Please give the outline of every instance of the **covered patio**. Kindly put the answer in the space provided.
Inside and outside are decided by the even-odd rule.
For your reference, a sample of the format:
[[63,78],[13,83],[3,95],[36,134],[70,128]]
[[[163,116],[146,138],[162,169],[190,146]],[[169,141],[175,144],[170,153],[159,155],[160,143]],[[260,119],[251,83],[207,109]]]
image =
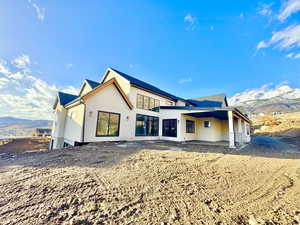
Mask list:
[[221,142],[223,146],[225,143],[229,144],[229,148],[235,148],[236,146],[240,146],[250,141],[250,120],[246,117],[237,109],[228,108],[226,109],[215,109],[203,110],[199,111],[193,110],[181,114],[182,121],[186,121],[182,124],[187,124],[186,120],[187,121],[195,121],[195,132],[192,134],[184,132],[183,139],[186,141],[197,141],[217,144]]

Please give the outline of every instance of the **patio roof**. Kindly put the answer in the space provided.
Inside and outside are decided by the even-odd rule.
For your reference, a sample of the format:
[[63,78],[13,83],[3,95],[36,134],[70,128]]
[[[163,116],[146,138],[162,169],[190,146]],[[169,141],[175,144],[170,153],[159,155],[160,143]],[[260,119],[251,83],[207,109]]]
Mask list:
[[182,113],[185,115],[187,115],[199,118],[208,117],[212,117],[222,120],[227,120],[228,118],[228,111],[226,110],[218,110],[218,111],[202,112]]

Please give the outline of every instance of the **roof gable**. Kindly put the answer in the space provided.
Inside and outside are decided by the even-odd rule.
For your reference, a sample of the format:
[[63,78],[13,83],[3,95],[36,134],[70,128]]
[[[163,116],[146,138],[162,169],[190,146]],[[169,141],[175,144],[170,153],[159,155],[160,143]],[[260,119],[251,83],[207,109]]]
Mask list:
[[89,84],[89,86],[93,89],[100,85],[100,83],[98,82],[93,81],[88,79],[84,80]]
[[77,98],[78,98],[78,96],[62,92],[58,92],[56,100],[53,107],[55,109],[58,103],[59,103],[63,106],[73,101]]
[[101,84],[91,91],[83,96],[82,97],[83,100],[85,101],[90,97],[94,95],[101,90],[113,84],[117,89],[121,95],[122,97],[125,101],[130,109],[133,109],[133,106],[131,102],[122,89],[115,78],[112,78],[106,82]]
[[[165,97],[169,98],[176,101],[181,100],[185,100],[183,99],[175,96],[160,89],[152,85],[140,80],[129,75],[112,68],[109,68],[113,71],[117,73],[121,76],[128,80],[130,83],[130,84],[151,92],[162,96]],[[105,76],[103,80],[104,82],[105,78]]]
[[92,90],[101,84],[98,82],[93,81],[91,80],[85,79],[81,87],[79,94],[79,96],[81,96],[87,84],[89,86],[91,90]]
[[202,107],[197,105],[203,105],[201,104],[208,105],[204,107],[228,107],[227,99],[225,94],[220,94],[216,95],[208,96],[203,97],[195,98],[187,100],[190,104],[200,107]]

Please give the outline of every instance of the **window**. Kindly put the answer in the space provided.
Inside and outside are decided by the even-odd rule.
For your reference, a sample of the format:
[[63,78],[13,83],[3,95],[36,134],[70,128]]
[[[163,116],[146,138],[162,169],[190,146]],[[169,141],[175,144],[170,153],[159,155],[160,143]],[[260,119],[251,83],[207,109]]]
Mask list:
[[186,133],[195,133],[195,121],[191,120],[186,120]]
[[157,117],[150,116],[137,114],[136,117],[136,136],[158,136],[159,126],[159,118]]
[[143,109],[143,96],[138,94],[137,97],[137,108],[142,109]]
[[149,104],[149,108],[150,110],[154,108],[155,106],[155,99],[151,98],[150,99]]
[[210,128],[211,126],[211,122],[209,121],[204,121],[204,127],[206,128]]
[[65,142],[63,144],[63,148],[66,148],[71,147],[73,146]]
[[106,112],[99,111],[98,114],[97,126],[96,135],[97,137],[102,136],[119,136],[119,130],[120,118],[120,114],[116,113]]
[[138,109],[142,109],[154,111],[158,112],[159,111],[160,101],[153,98],[146,96],[138,94],[137,95],[136,106]]
[[143,109],[148,110],[149,108],[149,97],[145,96],[144,97],[144,102]]
[[177,137],[177,120],[175,119],[166,119],[164,120],[163,121],[163,136],[170,137]]

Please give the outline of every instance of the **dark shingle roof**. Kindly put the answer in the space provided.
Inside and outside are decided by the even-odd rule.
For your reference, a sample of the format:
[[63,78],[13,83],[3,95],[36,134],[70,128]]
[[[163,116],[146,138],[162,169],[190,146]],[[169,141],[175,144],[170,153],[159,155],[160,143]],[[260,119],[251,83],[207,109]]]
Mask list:
[[60,104],[63,105],[67,104],[72,101],[76,99],[78,96],[73,95],[62,92],[58,92],[58,96]]
[[90,80],[86,79],[86,81],[91,87],[93,89],[98,86],[101,85],[99,84],[101,83]]
[[194,106],[197,107],[209,108],[212,107],[222,107],[223,102],[217,101],[212,101],[206,100],[200,101],[192,99],[188,99],[187,102],[188,102]]
[[155,93],[169,98],[176,101],[179,100],[184,100],[183,98],[177,97],[162,90],[152,85],[135,78],[129,75],[112,68],[110,68],[122,76],[126,79],[132,84],[134,85],[150,91]]

